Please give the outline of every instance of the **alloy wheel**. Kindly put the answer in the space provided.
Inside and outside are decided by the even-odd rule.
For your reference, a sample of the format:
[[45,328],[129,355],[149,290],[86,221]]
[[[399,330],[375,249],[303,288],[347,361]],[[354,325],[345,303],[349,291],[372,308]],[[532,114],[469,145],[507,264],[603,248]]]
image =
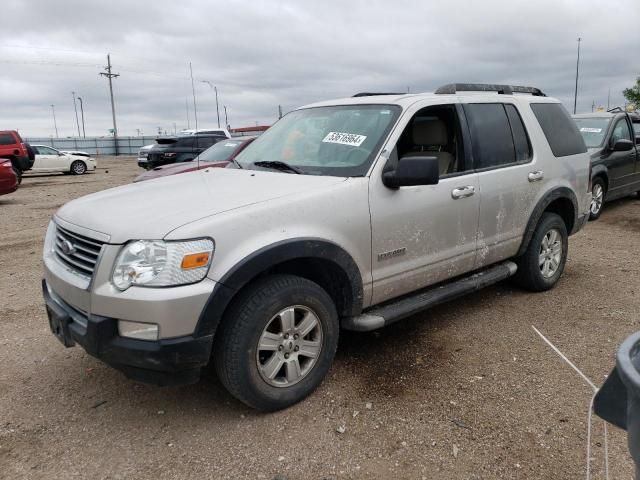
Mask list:
[[539,267],[544,278],[552,278],[556,273],[561,263],[562,257],[562,238],[560,232],[554,228],[546,233],[541,243],[539,255]]
[[603,204],[604,190],[601,184],[595,183],[592,189],[592,198],[591,202],[590,211],[592,215],[597,215],[600,211]]

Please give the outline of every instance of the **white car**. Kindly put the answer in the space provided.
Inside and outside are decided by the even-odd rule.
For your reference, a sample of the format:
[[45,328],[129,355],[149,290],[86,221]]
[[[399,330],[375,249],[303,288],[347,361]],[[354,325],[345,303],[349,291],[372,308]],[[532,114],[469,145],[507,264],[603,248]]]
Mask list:
[[226,136],[227,138],[231,138],[229,131],[225,128],[213,128],[209,129],[185,129],[180,131],[180,135],[186,135],[207,134],[218,134]]
[[70,173],[76,175],[80,175],[90,171],[95,171],[97,164],[95,158],[79,155],[67,154],[49,146],[41,145],[32,145],[35,151],[35,160],[30,172],[57,172]]

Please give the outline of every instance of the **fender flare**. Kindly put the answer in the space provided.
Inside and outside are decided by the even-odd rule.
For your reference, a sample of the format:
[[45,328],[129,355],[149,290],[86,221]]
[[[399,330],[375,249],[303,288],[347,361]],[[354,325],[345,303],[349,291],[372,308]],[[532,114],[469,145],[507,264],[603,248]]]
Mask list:
[[[564,198],[572,202],[574,210],[573,229],[578,225],[579,207],[576,196],[572,190],[566,187],[557,187],[545,193],[535,206],[531,214],[524,233],[522,242],[516,256],[524,254],[529,244],[542,215],[550,204],[556,200]],[[573,232],[567,232],[571,235]]]
[[363,285],[361,273],[351,255],[338,245],[326,240],[314,238],[301,238],[277,242],[262,248],[244,258],[228,271],[216,284],[199,318],[194,335],[197,337],[214,334],[225,312],[233,297],[249,282],[270,268],[287,261],[298,259],[317,259],[329,261],[333,263],[342,270],[349,280],[350,290],[346,292],[349,316],[359,314],[362,309],[363,299]]
[[603,163],[593,166],[591,176],[592,180],[597,176],[604,176],[606,183],[605,187],[607,191],[609,187],[609,175],[608,168]]

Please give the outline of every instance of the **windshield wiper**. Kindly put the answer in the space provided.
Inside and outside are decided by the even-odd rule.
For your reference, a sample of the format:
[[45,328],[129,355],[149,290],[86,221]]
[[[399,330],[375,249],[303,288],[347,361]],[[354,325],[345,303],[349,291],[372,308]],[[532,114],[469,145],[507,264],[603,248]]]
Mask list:
[[258,161],[253,163],[253,165],[260,167],[268,168],[283,171],[287,171],[298,174],[302,174],[304,172],[298,168],[281,161]]

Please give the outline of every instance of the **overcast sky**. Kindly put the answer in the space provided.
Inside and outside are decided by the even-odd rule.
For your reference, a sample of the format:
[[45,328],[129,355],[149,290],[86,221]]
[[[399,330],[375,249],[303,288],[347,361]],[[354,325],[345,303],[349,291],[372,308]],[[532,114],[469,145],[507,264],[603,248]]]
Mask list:
[[193,64],[199,128],[217,126],[214,91],[204,80],[218,87],[222,125],[226,104],[231,127],[271,124],[277,119],[278,104],[286,111],[306,103],[351,95],[359,91],[432,91],[443,83],[458,82],[510,83],[535,86],[563,101],[568,110],[573,108],[577,39],[582,36],[578,112],[591,112],[592,102],[606,107],[609,88],[612,106],[623,104],[622,89],[631,85],[640,74],[640,0],[458,1],[291,1],[175,1],[3,0],[0,37],[0,129],[19,129],[24,136],[54,136],[51,104],[55,104],[59,136],[77,135],[71,91],[83,98],[87,135],[107,135],[112,123],[107,80],[100,75],[110,51],[114,72],[122,75],[113,81],[119,135],[156,134],[159,126],[168,131],[187,127],[186,100],[189,105],[189,126],[195,127],[189,63]]

